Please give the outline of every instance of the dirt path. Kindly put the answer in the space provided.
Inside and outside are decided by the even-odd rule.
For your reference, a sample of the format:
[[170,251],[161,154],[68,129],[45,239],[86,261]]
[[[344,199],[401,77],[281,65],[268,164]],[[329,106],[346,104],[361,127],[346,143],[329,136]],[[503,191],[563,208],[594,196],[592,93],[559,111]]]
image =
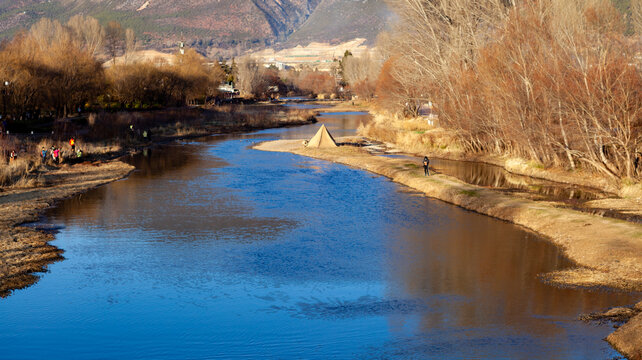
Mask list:
[[47,264],[63,259],[62,250],[48,244],[54,235],[28,227],[20,225],[26,222],[35,221],[43,210],[51,206],[57,201],[113,181],[126,177],[135,168],[120,161],[114,160],[107,162],[84,163],[71,166],[66,165],[56,170],[49,171],[42,176],[45,183],[44,187],[11,190],[0,192],[0,297],[8,296],[12,290],[26,287],[36,282],[38,278],[35,273],[46,271]]

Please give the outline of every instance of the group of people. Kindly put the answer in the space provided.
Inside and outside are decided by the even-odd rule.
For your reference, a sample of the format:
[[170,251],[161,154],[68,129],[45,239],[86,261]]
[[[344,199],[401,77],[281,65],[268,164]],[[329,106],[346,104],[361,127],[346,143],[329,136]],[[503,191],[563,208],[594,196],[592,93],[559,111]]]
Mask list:
[[50,155],[53,162],[54,163],[61,163],[61,150],[58,148],[54,146],[53,145],[49,151],[42,147],[41,152],[42,163],[46,163],[47,161],[48,155]]
[[[42,146],[41,153],[41,158],[43,163],[46,163],[49,155],[54,163],[58,163],[58,164],[62,162],[62,150],[56,146],[52,146],[49,151]],[[72,137],[69,141],[71,152],[71,157],[82,158],[82,151],[80,148],[76,149],[76,140]]]

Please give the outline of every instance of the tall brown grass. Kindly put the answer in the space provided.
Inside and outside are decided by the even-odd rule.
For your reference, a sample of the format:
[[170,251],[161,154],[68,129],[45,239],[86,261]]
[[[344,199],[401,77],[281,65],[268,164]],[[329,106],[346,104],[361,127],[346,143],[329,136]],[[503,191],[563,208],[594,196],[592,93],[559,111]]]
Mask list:
[[0,164],[0,186],[5,187],[30,187],[38,185],[40,181],[37,176],[36,171],[38,166],[32,158],[19,157],[15,160],[10,162],[3,160]]

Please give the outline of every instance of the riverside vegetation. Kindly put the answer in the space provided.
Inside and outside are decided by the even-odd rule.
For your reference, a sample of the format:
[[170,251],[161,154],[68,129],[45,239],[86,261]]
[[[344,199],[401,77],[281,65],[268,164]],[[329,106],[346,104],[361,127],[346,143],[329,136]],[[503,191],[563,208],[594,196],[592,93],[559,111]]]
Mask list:
[[629,14],[620,13],[609,0],[541,0],[529,2],[486,0],[481,2],[468,0],[447,1],[389,0],[401,19],[395,28],[381,38],[380,46],[385,62],[378,78],[376,104],[380,112],[395,115],[416,116],[422,104],[432,103],[443,136],[435,142],[423,136],[420,140],[430,149],[434,143],[457,149],[471,156],[486,155],[517,158],[538,167],[566,169],[570,171],[584,170],[617,188],[638,183],[642,174],[641,145],[642,69],[639,55],[642,8],[639,0],[632,0]]

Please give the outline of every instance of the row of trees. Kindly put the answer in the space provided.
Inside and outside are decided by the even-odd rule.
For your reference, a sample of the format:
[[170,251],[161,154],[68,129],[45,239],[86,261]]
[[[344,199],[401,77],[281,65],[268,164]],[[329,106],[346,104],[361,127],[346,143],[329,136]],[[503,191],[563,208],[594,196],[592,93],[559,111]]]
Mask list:
[[[100,98],[105,106],[114,102],[126,107],[141,104],[173,105],[182,104],[195,99],[216,95],[218,86],[224,79],[224,73],[219,66],[209,66],[205,58],[191,49],[182,54],[177,54],[173,63],[136,63],[130,60],[137,45],[131,29],[123,30],[119,23],[111,22],[104,28],[92,17],[74,16],[65,25],[45,18],[33,25],[30,30],[16,35],[12,40],[0,45],[0,78],[1,114],[16,120],[35,118],[45,115],[53,117],[63,117],[88,103],[93,104]],[[105,70],[100,61],[110,59],[111,66]]]
[[0,79],[2,83],[2,114],[11,114],[16,119],[36,116],[43,111],[49,111],[61,116],[87,101],[96,97],[101,91],[105,81],[101,65],[93,55],[98,46],[84,30],[83,26],[89,24],[74,17],[68,25],[64,26],[58,22],[44,19],[34,25],[30,31],[18,34],[9,42],[3,45],[0,51]]
[[208,65],[205,58],[192,49],[188,49],[182,54],[176,54],[176,60],[173,64],[164,63],[140,62],[116,64],[106,70],[108,101],[115,101],[125,107],[133,107],[145,104],[170,105],[177,105],[186,104],[196,100],[216,96],[218,92],[218,86],[224,81],[226,76],[221,67],[216,64],[212,66]]
[[631,22],[636,30],[633,36],[628,35],[626,18],[607,0],[535,0],[531,1],[481,0],[388,0],[397,11],[401,20],[395,29],[380,39],[385,61],[377,86],[378,102],[384,109],[400,112],[416,105],[432,101],[440,118],[440,124],[455,131],[463,146],[469,151],[514,155],[544,163],[564,166],[573,169],[579,166],[592,168],[614,179],[640,177],[642,149],[642,65],[637,55],[640,43],[640,0],[633,0]]
[[87,104],[107,106],[134,107],[149,105],[178,105],[217,95],[220,83],[233,80],[243,96],[263,98],[279,94],[338,94],[340,89],[348,90],[365,99],[373,98],[380,61],[367,54],[359,59],[348,52],[332,71],[326,72],[309,69],[280,71],[273,67],[267,68],[252,58],[242,58],[231,65],[208,64],[206,59],[191,49],[175,55],[174,61],[135,62],[133,55],[136,49],[136,40],[132,29],[124,29],[115,21],[103,26],[95,19],[87,16],[74,16],[65,25],[53,20],[43,19],[11,40],[0,45],[0,78],[1,114],[16,120],[42,117],[64,117]]
[[280,70],[273,67],[266,68],[254,59],[250,57],[241,58],[239,62],[234,64],[236,84],[241,94],[245,96],[266,97],[274,87],[278,87],[282,93],[313,94],[338,94],[342,88],[345,93],[355,94],[364,99],[373,99],[375,92],[377,79],[381,68],[381,61],[367,53],[361,57],[354,57],[348,50],[341,61],[337,62],[331,71],[319,71],[308,68]]

